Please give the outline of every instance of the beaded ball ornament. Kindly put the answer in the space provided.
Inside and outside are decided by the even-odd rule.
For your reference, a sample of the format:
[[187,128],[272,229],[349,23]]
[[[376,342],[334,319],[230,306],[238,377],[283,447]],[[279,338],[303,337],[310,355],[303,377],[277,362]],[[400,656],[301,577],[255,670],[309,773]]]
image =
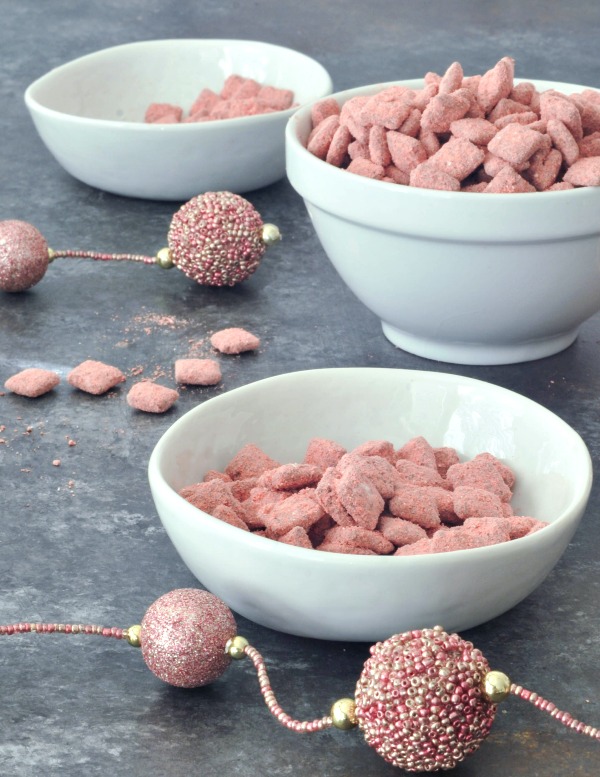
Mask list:
[[448,634],[440,627],[405,632],[373,645],[355,688],[355,698],[342,698],[334,702],[328,715],[309,721],[295,720],[280,707],[272,690],[263,657],[244,637],[237,635],[235,619],[228,606],[210,592],[193,589],[178,589],[162,596],[149,607],[140,625],[122,628],[72,624],[31,623],[25,622],[0,626],[0,636],[31,632],[99,635],[124,640],[134,647],[140,647],[145,664],[159,679],[176,686],[189,688],[207,685],[220,677],[234,659],[249,658],[256,669],[260,690],[268,709],[280,724],[297,733],[311,733],[334,727],[345,731],[359,726],[367,743],[388,762],[409,772],[428,772],[451,769],[476,750],[490,732],[498,703],[511,694],[527,700],[576,732],[600,741],[600,729],[585,725],[540,696],[511,682],[504,673],[490,670],[488,663],[480,651],[456,634]]
[[193,198],[181,207],[173,216],[167,236],[168,247],[161,249],[154,257],[135,254],[107,254],[91,251],[64,250],[56,251],[50,248],[41,233],[29,223],[17,220],[0,221],[0,290],[7,292],[20,292],[29,289],[42,279],[50,263],[58,258],[88,258],[103,261],[135,261],[147,264],[157,264],[165,270],[175,266],[198,284],[213,286],[232,286],[248,278],[258,267],[267,247],[281,239],[276,225],[263,223],[261,216],[249,202],[238,195],[226,192],[208,192]]

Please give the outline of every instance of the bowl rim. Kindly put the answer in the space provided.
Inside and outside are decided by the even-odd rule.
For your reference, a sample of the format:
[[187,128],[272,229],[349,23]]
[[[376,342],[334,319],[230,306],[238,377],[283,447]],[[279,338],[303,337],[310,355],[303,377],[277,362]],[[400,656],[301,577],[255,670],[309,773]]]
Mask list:
[[110,127],[118,130],[168,134],[175,132],[180,133],[194,131],[206,132],[213,131],[215,126],[226,128],[232,126],[259,125],[273,120],[286,121],[307,101],[299,105],[293,105],[288,109],[249,116],[244,116],[210,122],[179,122],[172,124],[161,124],[89,117],[67,113],[47,106],[38,101],[35,93],[57,76],[82,63],[123,49],[159,46],[166,44],[187,46],[198,45],[204,47],[235,46],[286,52],[312,65],[322,78],[322,96],[313,100],[323,99],[332,92],[333,86],[331,76],[325,67],[317,60],[301,51],[285,46],[255,39],[203,38],[166,38],[142,40],[119,44],[90,52],[58,65],[37,78],[27,86],[23,94],[24,101],[28,109],[33,113],[78,125],[98,127]]
[[[572,438],[579,451],[585,471],[582,476],[584,483],[581,493],[574,495],[569,505],[553,520],[537,532],[507,542],[475,548],[404,556],[372,556],[327,552],[318,553],[311,549],[276,542],[277,552],[283,558],[308,558],[310,552],[315,563],[339,566],[358,565],[362,568],[383,568],[387,565],[402,563],[426,567],[433,563],[451,566],[467,559],[493,553],[496,562],[513,552],[516,542],[521,550],[530,545],[532,551],[539,542],[552,542],[564,529],[563,524],[573,523],[573,513],[583,512],[588,501],[593,482],[593,465],[589,449],[578,432],[559,416],[539,403],[517,392],[480,379],[452,373],[398,368],[363,367],[335,367],[293,371],[271,376],[237,387],[203,402],[185,413],[164,432],[152,450],[147,469],[151,490],[161,491],[170,497],[174,496],[178,511],[183,511],[187,519],[193,519],[199,509],[188,502],[168,483],[161,470],[161,460],[172,436],[188,423],[190,418],[208,412],[205,408],[210,402],[212,407],[231,402],[248,389],[258,390],[266,383],[272,385],[309,374],[349,374],[357,371],[375,373],[400,373],[407,378],[426,375],[428,380],[440,380],[444,383],[464,383],[512,398],[544,414]],[[204,518],[208,518],[211,530],[226,538],[237,537],[239,541],[267,552],[275,541],[250,532],[246,532],[200,510]]]

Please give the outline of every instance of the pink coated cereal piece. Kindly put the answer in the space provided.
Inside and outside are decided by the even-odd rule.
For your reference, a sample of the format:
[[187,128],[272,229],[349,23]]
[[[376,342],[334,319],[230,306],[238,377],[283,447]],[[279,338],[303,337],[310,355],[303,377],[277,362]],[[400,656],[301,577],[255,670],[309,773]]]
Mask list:
[[305,529],[300,526],[295,526],[285,534],[279,537],[279,541],[289,545],[311,549],[313,548],[310,538]]
[[483,149],[466,139],[453,137],[441,147],[439,151],[430,158],[428,164],[434,165],[455,179],[462,181],[472,173],[483,161],[485,154]]
[[312,438],[308,444],[304,458],[302,463],[314,465],[318,467],[323,471],[329,467],[334,467],[346,453],[346,449],[337,442],[323,438]]
[[420,465],[408,460],[400,458],[396,460],[395,467],[398,472],[403,483],[421,487],[432,486],[436,486],[445,487],[445,480],[442,478],[437,470],[429,466]]
[[486,146],[489,142],[497,133],[498,129],[494,124],[486,119],[480,118],[463,118],[451,123],[450,127],[450,131],[455,138],[463,138],[477,145]]
[[546,191],[562,191],[569,190],[575,188],[572,184],[567,182],[563,181],[562,182],[558,182],[550,186]]
[[559,150],[567,166],[571,166],[579,157],[580,152],[578,143],[568,128],[562,121],[555,119],[549,119],[547,122],[547,131],[555,148]]
[[596,132],[600,130],[600,101],[591,99],[589,95],[582,94],[578,94],[570,95],[570,99],[576,104],[581,115],[582,130],[584,136]]
[[170,409],[180,396],[177,391],[161,385],[149,380],[144,380],[132,386],[127,395],[127,403],[134,409],[144,412],[161,414]]
[[176,382],[188,385],[198,385],[209,386],[218,384],[222,377],[220,366],[214,359],[205,359],[191,358],[189,359],[179,359],[175,361],[174,369],[175,379]]
[[159,123],[168,118],[169,122],[176,123],[182,120],[183,110],[179,106],[167,103],[153,103],[148,106],[145,113],[144,120],[147,123]]
[[410,175],[408,171],[401,170],[394,165],[388,165],[385,169],[386,177],[395,183],[401,185],[409,185]]
[[417,541],[400,547],[395,551],[394,556],[408,556],[428,554],[434,552],[433,550],[432,541],[427,537]]
[[247,524],[240,518],[234,509],[226,505],[217,505],[213,510],[211,514],[214,517],[228,524],[245,531],[249,531]]
[[332,115],[340,116],[340,106],[334,97],[328,97],[314,104],[311,110],[311,116],[312,126],[315,127],[326,118]]
[[529,82],[521,82],[514,85],[512,90],[509,95],[509,98],[524,105],[530,106],[533,96],[536,92],[536,89],[533,83]]
[[120,383],[125,381],[125,375],[117,368],[99,361],[87,360],[80,364],[68,373],[67,378],[68,383],[82,391],[95,395],[103,394]]
[[432,131],[422,127],[418,137],[426,152],[428,157],[429,157],[436,153],[441,148],[441,142],[437,135]]
[[222,118],[237,118],[246,116],[250,116],[273,111],[268,106],[255,98],[236,98],[229,99],[229,109],[227,115]]
[[349,468],[341,474],[335,486],[341,504],[357,525],[367,529],[374,529],[383,510],[385,503],[383,498],[370,480],[363,479],[353,468]]
[[251,489],[249,497],[243,503],[246,510],[246,522],[251,529],[261,528],[265,527],[267,518],[274,508],[288,497],[287,492],[278,492],[257,486]]
[[238,516],[244,515],[244,509],[242,505],[233,495],[229,484],[221,480],[214,479],[209,481],[197,483],[186,487],[179,491],[179,495],[195,507],[209,514],[213,514],[214,510],[219,506],[226,506],[234,510]]
[[545,134],[547,130],[547,122],[544,120],[538,120],[527,125],[530,129],[535,130],[543,134]]
[[505,484],[512,490],[514,487],[516,480],[515,474],[511,467],[506,464],[489,452],[483,452],[476,455],[471,461],[476,463],[481,462],[487,462],[492,464],[500,474]]
[[395,516],[416,524],[424,529],[435,529],[442,525],[435,497],[427,488],[421,488],[408,485],[397,490],[395,494],[389,502],[389,510]]
[[427,537],[426,531],[420,526],[410,521],[390,515],[381,515],[379,523],[379,529],[384,537],[396,546],[404,546],[418,541]]
[[309,152],[321,159],[325,160],[330,146],[334,136],[340,124],[339,116],[333,114],[321,121],[312,135],[308,142],[307,148]]
[[169,114],[160,117],[153,121],[148,123],[159,124],[171,124],[180,123],[180,121],[175,114]]
[[422,113],[429,102],[438,92],[438,84],[430,83],[423,88],[414,92],[413,102],[414,108],[419,110]]
[[263,473],[260,478],[260,485],[279,491],[297,490],[311,486],[316,485],[320,479],[322,471],[319,467],[309,464],[299,463],[283,464],[278,467],[270,469]]
[[413,107],[413,91],[402,87],[392,87],[381,91],[370,97],[363,107],[360,113],[360,122],[363,126],[378,125],[396,131],[408,117]]
[[465,486],[459,486],[453,490],[453,498],[454,512],[458,518],[464,520],[471,517],[504,517],[503,504],[497,496],[487,490]]
[[232,482],[230,477],[225,473],[213,469],[209,469],[205,474],[203,478],[203,482],[208,482],[211,480],[221,480],[225,482]]
[[238,100],[257,96],[261,90],[261,85],[256,80],[249,78],[245,78],[235,90],[229,95],[230,99]]
[[579,158],[567,171],[563,177],[564,181],[575,186],[600,186],[600,156]]
[[484,538],[488,541],[486,544],[493,544],[505,542],[510,540],[509,520],[502,517],[492,516],[476,516],[467,518],[463,524],[462,528],[469,532],[476,533],[479,537]]
[[360,124],[360,117],[362,109],[367,103],[371,97],[367,96],[355,96],[346,101],[342,106],[340,111],[339,118],[341,124],[346,124],[349,119],[353,119],[355,124]]
[[221,101],[221,97],[212,90],[208,88],[204,88],[193,103],[189,111],[190,116],[203,112],[209,113],[214,106]]
[[335,525],[335,523],[329,514],[324,514],[321,518],[310,527],[308,534],[310,540],[313,547],[316,547],[322,543],[327,532],[331,528]]
[[211,345],[220,352],[225,354],[236,355],[241,353],[258,349],[260,345],[260,339],[253,334],[242,328],[233,327],[224,329],[214,333],[210,338]]
[[469,486],[486,490],[498,496],[501,501],[509,502],[512,496],[512,491],[506,483],[495,464],[489,460],[473,460],[453,465],[447,471],[446,480],[455,489],[461,486]]
[[27,368],[6,379],[4,386],[6,389],[16,394],[31,398],[35,398],[47,393],[57,386],[60,382],[60,378],[56,372],[39,368]]
[[350,143],[348,147],[348,154],[351,160],[360,159],[370,159],[368,144],[363,143],[359,141],[355,140]]
[[396,453],[396,459],[403,459],[411,461],[415,464],[433,469],[437,469],[437,465],[435,452],[433,448],[423,436],[416,436],[403,445]]
[[540,130],[537,116],[534,112],[526,111],[516,113],[508,114],[494,121],[494,124],[498,130],[502,129],[509,124],[516,123],[528,126],[532,129]]
[[221,98],[226,99],[231,99],[243,84],[245,80],[241,75],[233,74],[226,78],[220,93]]
[[458,62],[453,62],[448,68],[440,80],[438,90],[440,95],[453,92],[460,88],[461,88],[464,75],[462,65]]
[[323,516],[324,512],[320,504],[311,496],[305,493],[294,493],[273,507],[271,511],[264,516],[269,536],[278,538],[297,526],[303,527],[306,531]]
[[340,116],[340,123],[347,126],[355,140],[367,146],[369,138],[370,125],[363,126],[352,116],[348,116],[345,122],[342,122]]
[[498,132],[488,145],[489,151],[507,161],[512,165],[520,165],[527,161],[544,143],[543,137],[541,133],[519,124],[511,123]]
[[385,440],[369,440],[360,444],[352,449],[351,453],[362,456],[380,456],[386,459],[391,463],[395,462],[396,457],[393,444],[389,441]]
[[584,137],[579,144],[580,156],[585,157],[600,156],[600,130]]
[[459,463],[460,460],[457,451],[453,448],[449,446],[441,446],[439,447],[434,447],[433,450],[437,469],[439,474],[444,478],[450,466]]
[[427,489],[435,501],[438,512],[442,521],[448,524],[456,524],[461,522],[454,510],[454,499],[453,492],[445,488],[437,486],[429,486]]
[[[258,483],[258,477],[251,477],[235,480],[230,480],[230,486],[232,494],[241,502],[243,502],[249,499],[252,489],[256,487]],[[226,474],[225,477],[229,477]]]
[[403,134],[415,138],[417,138],[420,132],[422,111],[417,108],[413,108],[404,122],[398,130]]
[[501,99],[509,96],[513,88],[514,64],[507,58],[502,58],[494,67],[483,74],[479,82],[477,96],[478,102],[486,113],[489,113],[492,109]]
[[490,122],[494,123],[507,116],[517,113],[533,113],[534,119],[539,118],[537,114],[532,112],[529,107],[522,104],[509,98],[502,98],[488,114],[487,117]]
[[348,155],[348,148],[352,140],[352,136],[348,127],[340,124],[334,133],[325,158],[326,162],[337,167],[341,167]]
[[380,555],[385,555],[390,553],[394,550],[394,546],[392,542],[384,537],[380,532],[366,529],[356,526],[347,527],[335,526],[328,531],[324,539],[324,543],[338,543],[343,545],[369,549]]
[[231,107],[232,99],[223,99],[212,107],[209,112],[209,117],[211,120],[224,119],[230,118]]
[[340,475],[334,467],[329,467],[324,472],[316,488],[316,497],[327,514],[339,525],[354,525],[354,521],[352,517],[342,504],[339,498],[337,490],[337,485]]
[[547,121],[552,119],[561,121],[565,124],[576,140],[580,140],[583,136],[581,115],[577,106],[568,96],[551,89],[540,94],[540,119]]
[[532,185],[516,172],[510,165],[506,165],[493,179],[484,190],[485,193],[520,193],[535,192],[536,188]]
[[369,154],[371,161],[384,167],[384,168],[391,164],[391,156],[386,139],[387,133],[384,127],[377,125],[373,125],[370,130],[369,135]]
[[233,480],[238,480],[253,477],[258,477],[266,471],[281,466],[280,463],[273,459],[253,443],[248,443],[239,450],[228,463],[223,471]]
[[424,162],[410,172],[410,185],[422,188],[447,191],[460,191],[460,181],[444,171],[439,169],[436,165],[429,162]]
[[373,556],[378,555],[373,551],[368,549],[345,545],[341,543],[330,543],[324,542],[317,547],[318,551],[341,553],[351,555],[358,555]]
[[488,182],[477,182],[479,183],[467,184],[462,186],[460,191],[464,192],[481,193],[485,191]]
[[337,470],[342,473],[349,469],[353,471],[359,479],[369,480],[375,487],[384,499],[390,499],[394,494],[396,489],[401,483],[397,470],[387,459],[380,456],[363,456],[352,453],[343,457],[338,464]]
[[427,159],[427,151],[419,140],[391,130],[387,135],[387,142],[393,163],[396,167],[409,173],[418,165]]
[[371,162],[370,159],[354,158],[347,167],[347,171],[365,177],[373,179],[381,179],[384,175],[384,168],[380,165]]
[[257,94],[257,98],[271,108],[278,111],[286,110],[292,106],[294,95],[293,91],[268,85],[261,87]]
[[507,518],[509,530],[510,540],[518,539],[536,531],[550,524],[528,516],[511,516]]
[[437,73],[432,71],[428,71],[424,77],[424,81],[426,85],[432,84],[439,88],[439,85],[442,79],[441,75]]
[[422,128],[438,133],[448,132],[453,121],[464,118],[470,107],[471,103],[463,94],[439,94],[433,97],[424,110],[421,119],[421,124]]

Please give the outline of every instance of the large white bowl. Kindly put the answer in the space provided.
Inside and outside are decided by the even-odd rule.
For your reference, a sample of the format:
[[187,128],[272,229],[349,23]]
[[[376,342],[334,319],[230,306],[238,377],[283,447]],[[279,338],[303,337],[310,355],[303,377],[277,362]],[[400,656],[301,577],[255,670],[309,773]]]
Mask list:
[[326,95],[333,89],[330,76],[318,62],[294,50],[262,42],[239,40],[178,39],[137,42],[101,50],[57,67],[31,84],[25,92],[25,101],[40,137],[59,163],[75,177],[92,186],[126,196],[163,200],[184,200],[207,190],[227,190],[240,193],[271,184],[285,175],[284,135],[286,122],[295,109],[235,119],[172,125],[143,123],[144,113],[150,102],[168,102],[189,108],[204,86],[219,92],[227,75],[238,74],[275,87],[292,89],[299,105]]
[[[491,194],[435,191],[372,180],[341,170],[315,157],[305,148],[310,126],[310,106],[305,106],[291,118],[286,129],[287,174],[292,185],[303,198],[325,252],[344,281],[359,299],[380,318],[385,336],[398,347],[429,359],[465,364],[498,364],[522,362],[554,354],[572,344],[582,323],[600,309],[600,188],[525,194]],[[340,104],[355,96],[373,94],[392,84],[377,84],[334,94]],[[539,91],[553,88],[565,93],[581,91],[584,86],[533,80]],[[423,80],[395,82],[414,88],[422,86]]]
[[[213,398],[181,417],[160,439],[149,461],[149,482],[159,516],[180,557],[203,585],[243,616],[274,629],[303,636],[340,640],[380,640],[396,632],[440,624],[449,630],[464,630],[500,615],[527,596],[544,580],[567,546],[585,509],[591,485],[591,463],[587,448],[576,432],[550,411],[516,393],[477,380],[436,373],[390,369],[348,368],[297,372],[266,379]],[[508,462],[517,474],[514,511],[551,522],[549,526],[532,535],[500,545],[441,554],[406,557],[351,556],[290,546],[245,532],[201,512],[177,494],[182,487],[199,481],[208,469],[224,467],[241,446],[252,441],[273,457],[285,463],[301,460],[311,436],[331,438],[349,448],[371,439],[386,439],[398,446],[416,435],[423,435],[433,446],[452,445],[467,458],[486,450]]]

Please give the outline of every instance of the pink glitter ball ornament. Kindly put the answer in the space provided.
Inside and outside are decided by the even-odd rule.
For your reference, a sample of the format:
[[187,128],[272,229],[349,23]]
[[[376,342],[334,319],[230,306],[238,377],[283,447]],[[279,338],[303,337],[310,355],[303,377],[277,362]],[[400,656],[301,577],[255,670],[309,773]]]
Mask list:
[[0,222],[0,290],[7,292],[24,291],[39,282],[44,275],[50,262],[58,258],[87,258],[103,261],[135,261],[147,264],[156,264],[165,269],[176,267],[198,284],[214,286],[232,286],[248,278],[258,267],[267,247],[280,239],[280,232],[274,224],[265,224],[251,203],[238,195],[226,191],[201,194],[182,206],[173,216],[168,234],[168,246],[162,249],[154,256],[135,254],[108,254],[91,251],[49,249],[45,239],[35,227],[23,221],[11,220]]
[[482,686],[483,680],[490,667],[480,651],[455,634],[448,635],[440,626],[396,635],[371,647],[371,657],[366,661],[355,690],[356,718],[366,740],[386,761],[407,771],[417,772],[451,768],[476,750],[489,733],[495,716],[496,706],[485,697]]
[[149,607],[142,621],[140,639],[143,658],[149,669],[162,680],[174,686],[189,688],[207,685],[220,677],[227,668],[231,660],[224,650],[227,642],[236,635],[236,624],[230,609],[217,597],[205,591],[194,589],[178,589],[162,596]]

